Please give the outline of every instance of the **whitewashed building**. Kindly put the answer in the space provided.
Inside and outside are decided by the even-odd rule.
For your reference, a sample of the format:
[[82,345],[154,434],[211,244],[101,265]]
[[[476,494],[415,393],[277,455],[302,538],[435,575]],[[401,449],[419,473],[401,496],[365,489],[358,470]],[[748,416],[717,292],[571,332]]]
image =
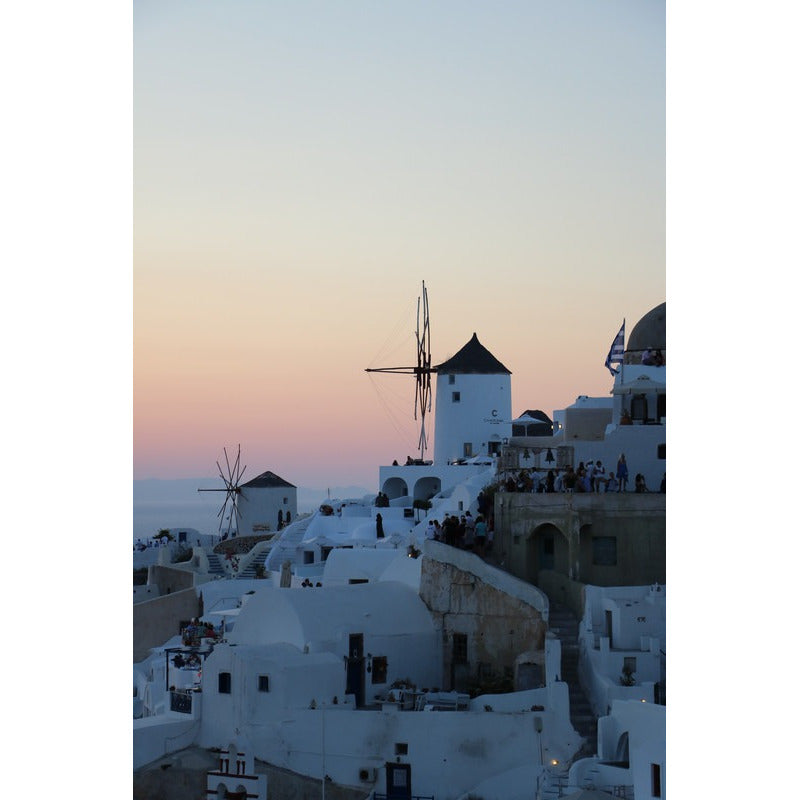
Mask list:
[[651,586],[621,587],[603,587],[587,585],[584,591],[585,600],[584,615],[579,628],[579,667],[582,682],[595,715],[608,714],[615,700],[632,700],[651,703],[663,701],[662,690],[665,680],[666,638],[666,588],[658,583]]
[[277,531],[297,517],[297,487],[270,471],[265,471],[256,477],[241,485],[237,505],[239,513],[238,526],[238,535],[247,536],[270,531]]
[[569,769],[567,797],[575,790],[600,790],[616,796],[632,797],[636,800],[666,799],[666,706],[632,700],[614,700],[608,715],[598,719],[597,756],[576,761]]
[[436,385],[434,463],[440,465],[480,455],[499,455],[504,438],[511,435],[511,372],[479,342],[474,333],[469,342],[453,356],[436,367]]

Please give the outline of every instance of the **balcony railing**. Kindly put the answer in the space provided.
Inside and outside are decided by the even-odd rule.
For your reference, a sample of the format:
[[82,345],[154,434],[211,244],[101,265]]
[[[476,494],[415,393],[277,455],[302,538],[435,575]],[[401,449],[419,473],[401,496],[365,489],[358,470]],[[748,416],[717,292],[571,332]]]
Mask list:
[[176,691],[170,691],[170,710],[175,712],[188,714],[192,714],[192,694],[188,692]]

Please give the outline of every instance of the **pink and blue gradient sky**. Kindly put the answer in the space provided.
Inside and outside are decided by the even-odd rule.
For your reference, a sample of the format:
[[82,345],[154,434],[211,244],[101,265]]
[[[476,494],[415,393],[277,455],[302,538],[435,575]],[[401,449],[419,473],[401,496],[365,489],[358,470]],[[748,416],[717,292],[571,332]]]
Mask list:
[[378,466],[415,453],[412,378],[367,375],[365,367],[413,363],[416,299],[424,279],[430,296],[433,363],[447,359],[474,333],[512,372],[513,414],[535,407],[551,413],[583,394],[607,395],[611,382],[604,356],[624,317],[629,327],[666,297],[665,236],[665,8],[662,2],[440,2],[433,4],[353,2],[235,3],[135,2],[133,20],[134,357],[133,478],[213,477],[223,450],[240,444],[250,477],[269,468],[299,486],[358,485],[375,488]]

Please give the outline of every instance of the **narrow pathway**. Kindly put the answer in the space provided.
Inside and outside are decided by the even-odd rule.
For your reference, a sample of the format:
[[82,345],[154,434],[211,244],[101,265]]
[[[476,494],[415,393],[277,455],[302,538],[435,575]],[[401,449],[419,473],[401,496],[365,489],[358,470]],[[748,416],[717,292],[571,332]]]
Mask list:
[[597,719],[593,713],[591,707],[579,680],[578,667],[578,620],[568,608],[551,600],[549,614],[549,628],[561,640],[561,679],[568,684],[570,700],[570,716],[573,727],[586,740],[572,761],[596,754],[597,734]]

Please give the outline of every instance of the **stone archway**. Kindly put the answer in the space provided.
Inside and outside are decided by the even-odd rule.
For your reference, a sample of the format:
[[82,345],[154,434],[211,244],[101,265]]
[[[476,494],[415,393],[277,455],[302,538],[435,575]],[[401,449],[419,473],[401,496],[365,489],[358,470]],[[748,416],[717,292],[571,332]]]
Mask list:
[[569,566],[569,545],[567,536],[561,529],[551,522],[546,522],[536,526],[529,535],[526,542],[526,580],[538,586],[539,573],[543,570],[551,570],[560,574],[568,574]]

